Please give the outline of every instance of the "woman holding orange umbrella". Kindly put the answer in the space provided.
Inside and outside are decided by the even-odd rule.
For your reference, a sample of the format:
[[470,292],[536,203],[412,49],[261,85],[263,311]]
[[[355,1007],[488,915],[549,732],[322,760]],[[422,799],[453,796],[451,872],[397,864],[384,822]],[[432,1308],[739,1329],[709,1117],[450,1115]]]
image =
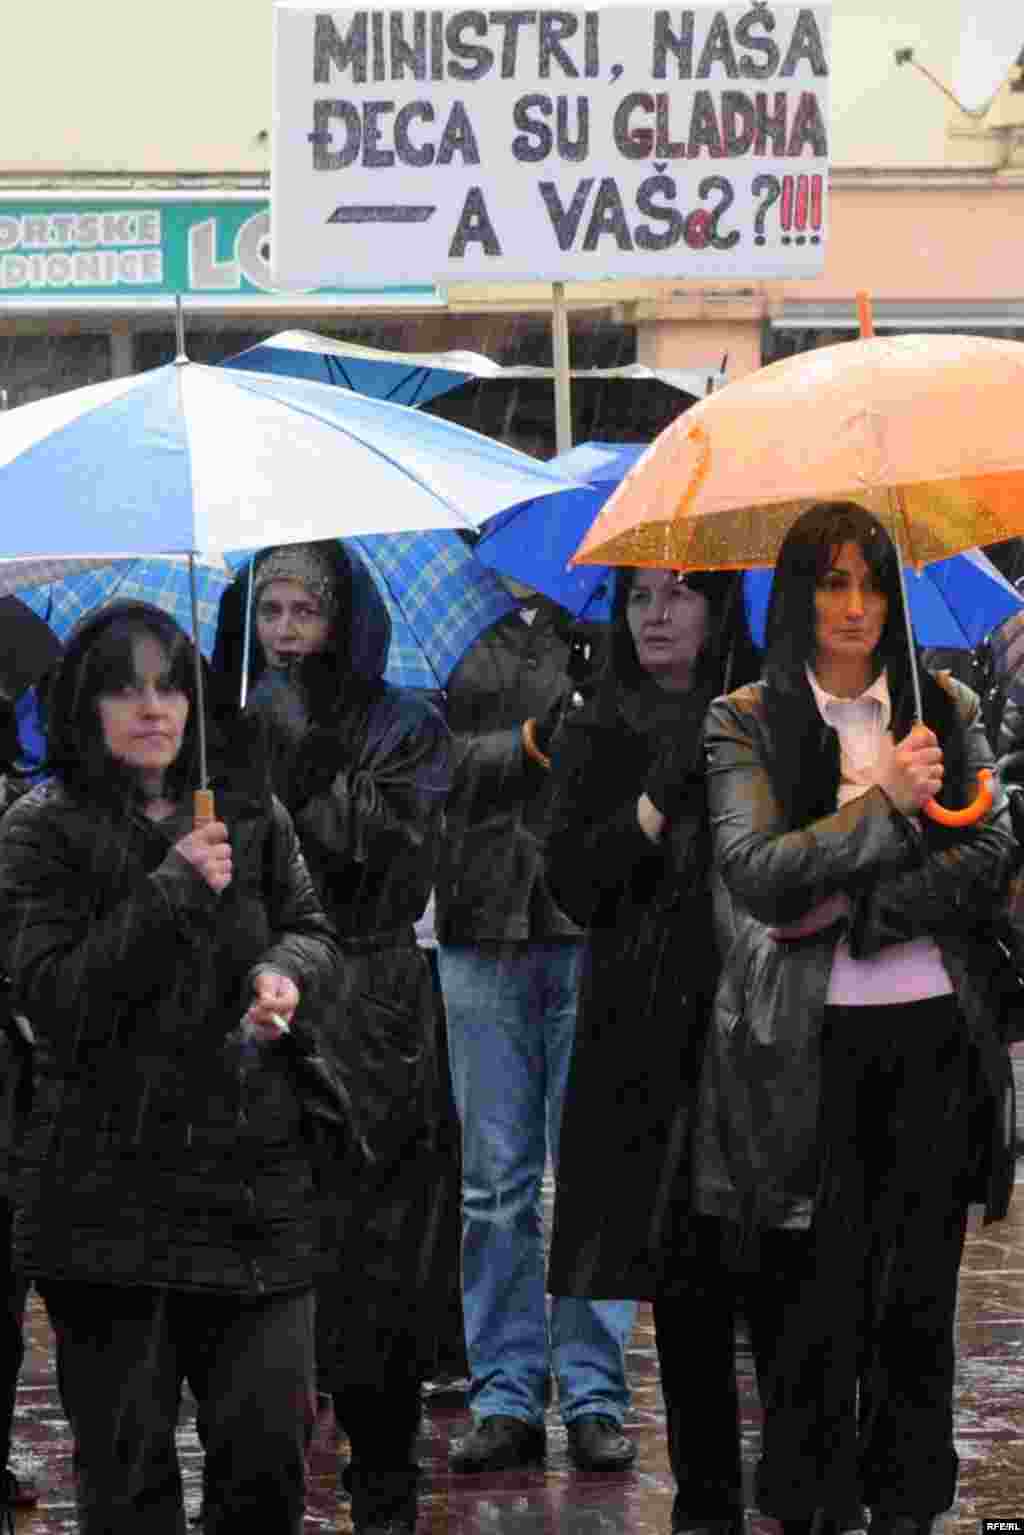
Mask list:
[[696,1147],[696,1208],[721,1220],[742,1266],[754,1272],[750,1313],[765,1420],[757,1504],[791,1535],[835,1525],[859,1499],[871,1508],[873,1535],[922,1535],[954,1499],[957,1469],[952,1430],[953,1332],[958,1272],[969,1202],[984,1202],[988,1220],[1006,1214],[1013,1157],[1002,1138],[1009,1063],[988,994],[991,961],[984,922],[1014,854],[1003,798],[971,826],[943,826],[919,814],[931,798],[952,809],[973,799],[978,772],[992,765],[976,697],[949,677],[922,674],[919,722],[896,551],[880,523],[858,505],[816,504],[793,524],[778,553],[762,682],[715,701],[707,722],[708,788],[716,866],[716,920],[725,961],[708,1047]]

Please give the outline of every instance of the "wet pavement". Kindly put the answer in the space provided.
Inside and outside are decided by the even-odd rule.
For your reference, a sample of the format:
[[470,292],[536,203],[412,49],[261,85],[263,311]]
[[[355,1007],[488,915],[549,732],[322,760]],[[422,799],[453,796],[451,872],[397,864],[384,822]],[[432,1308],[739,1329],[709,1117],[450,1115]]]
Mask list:
[[[556,1404],[548,1415],[548,1458],[545,1470],[453,1478],[447,1471],[448,1446],[470,1423],[463,1405],[428,1397],[420,1452],[425,1474],[418,1535],[628,1535],[668,1535],[673,1488],[665,1453],[664,1426],[650,1308],[642,1306],[628,1356],[632,1404],[626,1427],[640,1446],[635,1469],[616,1475],[580,1474],[570,1464]],[[973,1535],[981,1518],[1024,1518],[1024,1162],[1018,1164],[1017,1200],[1008,1221],[970,1236],[961,1281],[957,1432],[961,1477],[957,1504],[941,1524],[942,1535]],[[75,1528],[69,1438],[57,1398],[51,1336],[40,1301],[30,1300],[29,1349],[22,1375],[15,1424],[16,1455],[39,1474],[44,1493],[38,1509],[17,1515],[17,1535],[71,1535]],[[337,1497],[337,1473],[347,1447],[336,1443],[332,1418],[321,1418],[312,1450],[306,1532],[352,1530],[347,1508]],[[751,1476],[757,1449],[759,1418],[750,1357],[741,1344],[745,1467]],[[198,1510],[201,1455],[189,1409],[184,1410],[179,1438],[189,1512]],[[777,1526],[750,1509],[749,1535],[774,1535]]]

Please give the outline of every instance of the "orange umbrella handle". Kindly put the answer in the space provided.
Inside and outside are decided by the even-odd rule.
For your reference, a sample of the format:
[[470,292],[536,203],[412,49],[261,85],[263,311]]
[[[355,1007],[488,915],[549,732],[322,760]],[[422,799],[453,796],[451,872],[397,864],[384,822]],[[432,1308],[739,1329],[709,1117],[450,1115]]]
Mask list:
[[992,771],[982,769],[978,774],[978,792],[973,802],[961,810],[950,810],[941,806],[933,799],[927,801],[923,807],[924,813],[936,822],[945,826],[956,827],[969,825],[980,819],[991,807],[993,802],[992,783]]
[[196,789],[194,793],[194,824],[195,828],[211,823],[215,818],[214,796],[212,790],[206,789]]

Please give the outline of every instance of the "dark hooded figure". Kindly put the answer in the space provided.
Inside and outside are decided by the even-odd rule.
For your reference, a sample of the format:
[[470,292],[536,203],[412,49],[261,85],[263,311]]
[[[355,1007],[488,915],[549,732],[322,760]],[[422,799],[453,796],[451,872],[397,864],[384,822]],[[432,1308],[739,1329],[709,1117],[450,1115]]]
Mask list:
[[[360,1172],[342,1169],[325,1221],[325,1267],[318,1290],[318,1377],[350,1439],[353,1457],[346,1472],[356,1531],[413,1529],[418,1475],[413,1450],[420,1417],[420,1386],[430,1359],[430,1271],[442,1177],[433,1144],[436,1091],[433,1001],[429,970],[412,931],[429,898],[450,774],[449,733],[437,710],[419,695],[383,682],[391,631],[387,611],[363,562],[338,541],[271,548],[254,559],[246,713],[264,721],[275,789],[290,809],[312,875],[345,954],[344,984],[336,1000],[334,1045],[344,1070],[368,1160]],[[238,706],[250,575],[246,568],[222,599],[213,664],[226,708]]]
[[218,820],[194,829],[191,791],[197,781],[198,706],[193,646],[170,617],[147,604],[119,602],[90,615],[74,630],[48,691],[49,780],[20,797],[0,824],[0,937],[14,1011],[28,1019],[34,1039],[34,1091],[20,1137],[14,1192],[16,1266],[37,1283],[55,1331],[61,1399],[74,1433],[79,1529],[86,1535],[155,1535],[185,1527],[175,1438],[181,1383],[187,1375],[208,1424],[205,1468],[206,1528],[210,1535],[242,1535],[259,1526],[298,1535],[303,1519],[304,1457],[314,1398],[313,1299],[319,1212],[312,1138],[303,1107],[304,1059],[318,1051],[319,999],[337,989],[340,959],[285,809],[238,773],[223,777],[211,761]]
[[710,907],[710,850],[703,769],[702,728],[708,705],[729,675],[738,681],[756,674],[756,654],[746,632],[739,577],[727,574],[624,569],[617,573],[608,664],[592,699],[568,713],[553,746],[554,805],[546,858],[550,886],[562,909],[587,930],[575,1042],[563,1116],[548,1289],[554,1294],[653,1300],[672,1469],[677,1483],[672,1529],[740,1530],[743,1510],[734,1354],[735,1300],[704,1233],[699,1263],[690,1252],[690,1148],[697,1084],[718,967]]

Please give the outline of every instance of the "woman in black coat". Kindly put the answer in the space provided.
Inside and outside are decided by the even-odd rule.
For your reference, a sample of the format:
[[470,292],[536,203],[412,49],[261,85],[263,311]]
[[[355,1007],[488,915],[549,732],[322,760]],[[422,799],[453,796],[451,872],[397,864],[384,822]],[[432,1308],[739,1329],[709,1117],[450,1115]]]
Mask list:
[[[252,581],[248,710],[265,724],[275,790],[288,805],[318,892],[337,932],[346,961],[344,992],[339,992],[331,1045],[347,1078],[357,1125],[369,1157],[357,1183],[344,1174],[327,1203],[324,1268],[318,1285],[317,1375],[352,1443],[347,1476],[356,1530],[414,1528],[418,1472],[413,1452],[420,1419],[420,1385],[433,1358],[432,1266],[445,1186],[445,1164],[435,1144],[437,1096],[432,982],[412,927],[426,906],[434,875],[443,810],[451,775],[448,729],[431,702],[383,681],[390,640],[388,613],[363,562],[337,540],[265,550],[255,561]],[[213,664],[226,709],[237,709],[243,666],[249,573],[245,569],[222,599]]]
[[555,800],[547,854],[550,887],[563,910],[588,930],[575,1045],[562,1125],[549,1282],[551,1293],[653,1300],[671,1461],[677,1484],[672,1529],[736,1530],[743,1523],[732,1294],[713,1263],[694,1262],[689,1179],[693,1104],[717,967],[709,897],[709,849],[700,736],[707,706],[726,676],[752,676],[757,665],[743,619],[739,577],[718,573],[689,574],[631,569],[618,572],[609,663],[591,700],[567,713],[553,750]]
[[708,798],[715,850],[715,911],[724,954],[700,1094],[694,1182],[696,1207],[746,1248],[757,1306],[754,1342],[764,1422],[757,1486],[759,1509],[781,1521],[785,1535],[833,1530],[852,1504],[868,1505],[873,1535],[926,1535],[955,1497],[957,1469],[953,1417],[957,1280],[969,1203],[984,1204],[989,1220],[1005,1215],[1012,1185],[1012,1083],[994,993],[993,909],[1016,853],[1002,789],[985,815],[968,825],[948,827],[921,812],[930,797],[954,811],[975,797],[978,772],[993,767],[978,698],[948,675],[920,672],[921,722],[916,708],[897,552],[879,521],[853,502],[810,507],[790,528],[779,553],[768,619],[764,681],[714,701],[706,725]]
[[149,605],[119,602],[85,619],[70,639],[48,697],[50,779],[18,800],[0,826],[0,907],[4,961],[12,979],[12,1006],[29,1019],[35,1039],[34,1097],[20,1145],[15,1190],[14,1262],[38,1285],[55,1331],[62,1401],[74,1433],[79,1525],[84,1535],[138,1535],[184,1529],[181,1488],[174,1438],[181,1383],[187,1374],[209,1426],[204,1475],[208,1535],[247,1535],[255,1525],[297,1535],[302,1523],[305,1445],[313,1384],[313,1291],[317,1203],[303,1087],[305,1063],[318,1050],[318,998],[338,986],[339,956],[283,806],[237,779],[215,781],[218,821],[193,830],[190,788],[196,783],[197,704],[192,646],[170,618]]

